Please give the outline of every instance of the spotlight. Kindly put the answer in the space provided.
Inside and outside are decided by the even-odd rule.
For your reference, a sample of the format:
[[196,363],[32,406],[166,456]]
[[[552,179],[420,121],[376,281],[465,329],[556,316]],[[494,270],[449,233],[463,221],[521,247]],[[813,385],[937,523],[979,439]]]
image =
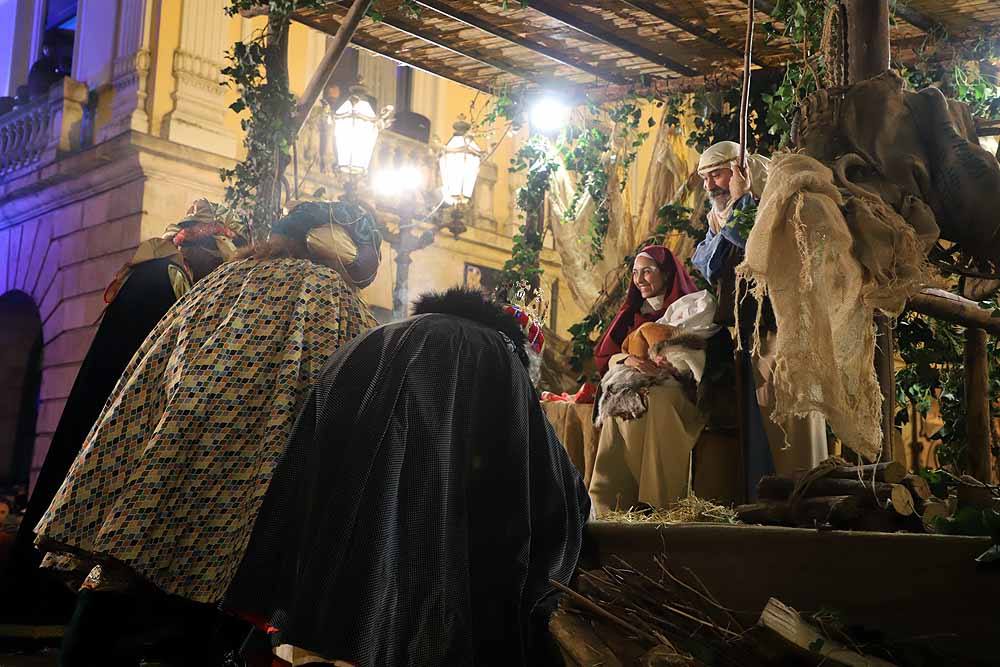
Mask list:
[[533,129],[544,134],[556,133],[568,123],[571,111],[571,107],[563,101],[551,95],[546,95],[535,101],[530,111],[530,124]]

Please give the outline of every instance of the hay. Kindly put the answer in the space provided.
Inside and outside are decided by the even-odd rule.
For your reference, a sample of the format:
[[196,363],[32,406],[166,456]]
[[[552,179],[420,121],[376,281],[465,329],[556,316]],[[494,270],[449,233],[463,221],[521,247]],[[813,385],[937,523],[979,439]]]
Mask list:
[[741,523],[738,519],[736,511],[731,507],[721,505],[692,495],[678,501],[666,508],[653,508],[641,510],[634,508],[624,511],[610,511],[598,516],[600,520],[624,523],[646,523],[669,524],[694,523],[714,523],[737,524]]

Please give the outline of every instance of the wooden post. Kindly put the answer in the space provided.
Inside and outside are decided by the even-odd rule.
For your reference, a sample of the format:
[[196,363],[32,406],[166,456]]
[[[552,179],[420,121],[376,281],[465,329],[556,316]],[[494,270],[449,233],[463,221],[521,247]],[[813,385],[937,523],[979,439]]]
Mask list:
[[[845,67],[848,77],[848,84],[854,84],[878,75],[889,68],[890,58],[889,27],[889,0],[842,0],[847,19],[846,32],[847,50]],[[893,364],[894,354],[892,333],[888,318],[879,313],[874,317],[877,330],[875,368],[883,398],[882,413],[882,460],[892,460],[893,430],[893,407],[895,403],[894,369]]]
[[847,70],[850,85],[878,75],[889,68],[890,60],[889,21],[890,14],[888,0],[844,0],[847,18]]
[[312,107],[318,99],[321,92],[325,90],[343,54],[357,30],[360,23],[373,3],[373,0],[354,0],[343,21],[338,28],[330,46],[309,83],[299,103],[293,120],[296,134],[300,131],[305,122]]
[[981,329],[969,328],[966,332],[965,355],[965,386],[967,453],[972,476],[985,483],[992,483],[991,446],[991,431],[989,393],[989,373],[987,345],[987,333]]

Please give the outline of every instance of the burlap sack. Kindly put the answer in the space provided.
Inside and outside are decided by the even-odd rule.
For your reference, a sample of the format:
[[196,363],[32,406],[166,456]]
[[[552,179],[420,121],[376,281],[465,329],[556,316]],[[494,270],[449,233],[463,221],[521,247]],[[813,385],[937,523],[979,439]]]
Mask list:
[[875,337],[872,305],[865,300],[874,285],[853,253],[855,239],[840,208],[845,203],[829,168],[801,153],[776,156],[746,248],[746,258],[736,271],[741,280],[751,281],[751,293],[760,301],[768,294],[777,320],[776,358],[773,379],[775,406],[771,419],[778,423],[816,411],[823,413],[836,434],[849,446],[870,460],[878,456],[881,445],[881,396],[874,370]]

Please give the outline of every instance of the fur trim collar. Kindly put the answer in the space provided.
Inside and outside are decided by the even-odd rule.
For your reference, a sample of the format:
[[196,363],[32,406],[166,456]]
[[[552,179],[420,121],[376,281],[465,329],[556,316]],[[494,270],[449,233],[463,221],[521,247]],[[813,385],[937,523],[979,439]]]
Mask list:
[[526,341],[524,332],[512,316],[502,310],[501,306],[491,301],[480,291],[454,287],[444,292],[432,292],[421,295],[414,304],[413,315],[436,313],[463,317],[499,331],[506,335],[519,351],[523,349]]

